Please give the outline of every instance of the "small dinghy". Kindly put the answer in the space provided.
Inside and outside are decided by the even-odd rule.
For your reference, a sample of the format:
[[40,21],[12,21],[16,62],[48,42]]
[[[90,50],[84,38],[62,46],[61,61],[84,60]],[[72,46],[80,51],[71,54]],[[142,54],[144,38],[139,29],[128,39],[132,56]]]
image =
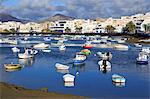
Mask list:
[[38,44],[33,46],[35,49],[44,49],[49,47],[49,44],[41,43]]
[[74,82],[75,76],[70,74],[65,74],[63,77],[64,82]]
[[78,53],[77,53],[74,59],[74,65],[76,65],[83,64],[87,57],[86,56],[86,55]]
[[50,53],[52,51],[49,49],[43,49],[45,50],[41,50],[46,53]]
[[81,50],[81,53],[87,56],[89,56],[91,53],[91,51],[87,49],[83,49],[85,50]]
[[20,49],[16,47],[13,47],[12,50],[14,53],[20,52]]
[[128,45],[122,44],[115,44],[113,47],[118,50],[128,50],[129,49]]
[[138,57],[137,60],[137,64],[145,65],[148,64],[148,55],[146,53],[142,52],[140,52]]
[[126,81],[126,79],[122,76],[115,74],[113,74],[112,77],[112,81],[116,83],[125,83]]
[[144,52],[148,54],[150,54],[150,47],[142,47],[142,52]]
[[101,58],[103,59],[101,60],[111,60],[112,58],[112,53],[110,52],[103,53],[101,52],[97,52],[97,55]]
[[51,41],[51,38],[50,37],[46,37],[42,39],[44,39],[44,41]]
[[58,70],[68,70],[69,68],[69,66],[58,63],[56,63],[55,66]]
[[59,49],[61,51],[65,51],[66,50],[66,46],[64,44],[60,46]]
[[98,62],[98,64],[101,70],[107,69],[105,70],[110,69],[111,69],[111,63],[110,62],[105,60],[102,60]]
[[24,59],[33,58],[35,56],[30,54],[29,55],[29,50],[27,49],[26,48],[25,53],[19,53],[18,56],[19,58]]
[[135,42],[134,46],[139,48],[142,47],[142,44],[136,43]]
[[4,64],[4,67],[7,69],[16,69],[21,68],[21,64],[16,64],[10,63],[12,64]]
[[88,49],[89,49],[93,47],[91,43],[92,42],[86,42],[84,46],[83,47],[83,48]]

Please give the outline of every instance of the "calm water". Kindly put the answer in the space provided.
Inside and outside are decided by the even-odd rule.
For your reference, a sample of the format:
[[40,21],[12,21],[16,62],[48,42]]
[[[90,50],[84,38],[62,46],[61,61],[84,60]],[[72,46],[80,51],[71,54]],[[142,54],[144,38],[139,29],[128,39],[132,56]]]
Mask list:
[[[52,52],[48,53],[45,53],[41,51],[36,55],[34,59],[26,60],[22,59],[18,59],[16,54],[11,51],[12,46],[5,46],[1,45],[0,50],[0,81],[6,82],[17,85],[22,86],[26,88],[33,89],[45,88],[45,87],[49,88],[49,92],[54,92],[61,93],[78,95],[101,99],[105,98],[108,99],[117,99],[115,98],[124,99],[149,99],[150,97],[150,74],[149,69],[150,71],[150,65],[136,65],[136,60],[135,60],[140,50],[134,47],[131,47],[130,50],[126,51],[122,51],[111,49],[92,48],[91,51],[92,53],[88,58],[83,66],[73,66],[72,61],[73,58],[76,52],[82,51],[82,47],[67,47],[67,50],[64,52],[59,51],[58,48],[51,48]],[[98,63],[99,59],[95,54],[99,51],[110,51],[113,53],[113,57],[111,61],[112,66],[112,70],[106,73],[101,72],[99,69]],[[70,73],[76,76],[75,81],[75,86],[73,87],[65,87],[64,84],[62,76],[64,75],[61,71],[57,71],[55,67],[55,62],[58,62],[66,64],[70,66],[69,73]],[[115,73],[119,74],[123,76],[127,79],[126,85],[122,87],[118,87],[112,83],[111,76]],[[6,72],[2,64],[9,63],[11,62],[24,64],[24,67],[20,70],[13,72]],[[85,43],[82,41],[68,41],[68,43]],[[23,51],[23,46],[28,46],[20,44],[21,51]],[[34,40],[42,40],[42,38],[34,38]],[[79,73],[79,75],[76,75],[77,70]]]

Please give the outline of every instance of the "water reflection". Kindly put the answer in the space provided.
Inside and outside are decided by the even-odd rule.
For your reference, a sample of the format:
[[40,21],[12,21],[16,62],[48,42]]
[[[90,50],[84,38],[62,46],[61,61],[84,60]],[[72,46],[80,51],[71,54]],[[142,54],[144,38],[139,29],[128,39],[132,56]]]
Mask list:
[[112,82],[113,85],[117,87],[125,87],[125,83],[118,83]]
[[16,68],[18,69],[5,69],[6,72],[10,72],[19,71],[22,69],[20,68]]
[[58,69],[57,68],[57,72],[64,74],[69,73],[69,70],[64,70],[60,69],[62,70]]
[[74,82],[64,82],[64,86],[67,87],[74,87]]
[[78,72],[84,72],[85,70],[85,63],[80,65],[74,65],[73,63],[72,69],[76,70]]
[[137,71],[143,73],[148,73],[150,69],[149,65],[138,65],[137,63],[136,67]]
[[32,58],[28,59],[19,59],[19,63],[25,66],[32,66],[34,62],[34,59]]

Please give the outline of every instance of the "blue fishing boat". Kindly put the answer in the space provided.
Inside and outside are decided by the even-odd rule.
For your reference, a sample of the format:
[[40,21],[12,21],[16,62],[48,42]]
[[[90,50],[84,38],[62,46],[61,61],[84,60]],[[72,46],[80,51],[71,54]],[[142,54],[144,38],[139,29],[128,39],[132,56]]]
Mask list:
[[77,53],[73,61],[74,63],[74,65],[83,64],[86,59],[86,55],[78,53]]

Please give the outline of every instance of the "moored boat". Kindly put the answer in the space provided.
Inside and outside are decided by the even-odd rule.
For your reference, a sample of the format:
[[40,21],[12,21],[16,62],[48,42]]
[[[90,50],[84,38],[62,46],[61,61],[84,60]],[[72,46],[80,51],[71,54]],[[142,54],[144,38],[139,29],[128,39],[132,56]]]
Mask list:
[[93,47],[91,43],[90,42],[86,42],[84,46],[83,47],[83,48],[88,49],[92,48]]
[[33,58],[35,56],[30,54],[29,55],[29,50],[27,49],[26,48],[25,53],[19,53],[18,56],[19,58],[24,59]]
[[4,67],[7,69],[16,69],[21,68],[21,64],[16,64],[10,63],[12,64],[4,64]]
[[33,47],[37,49],[44,49],[49,47],[49,44],[41,43],[34,45]]
[[140,52],[136,62],[138,64],[145,65],[143,64],[148,64],[148,55],[142,52]]
[[58,63],[56,63],[55,66],[58,70],[68,70],[69,68],[69,66]]
[[112,77],[112,81],[116,83],[125,83],[126,81],[125,77],[121,76],[117,74],[113,74]]
[[83,64],[86,59],[86,55],[78,53],[77,53],[73,61],[74,63],[74,65]]
[[60,46],[59,49],[61,51],[65,51],[66,50],[66,46],[64,44]]
[[20,52],[20,49],[16,47],[13,47],[12,50],[14,53],[19,52]]
[[81,50],[81,53],[87,56],[89,56],[91,53],[91,51],[87,49],[83,49],[85,50]]
[[75,76],[70,74],[65,74],[63,77],[64,82],[69,82],[67,83],[71,82],[74,82],[75,78]]

